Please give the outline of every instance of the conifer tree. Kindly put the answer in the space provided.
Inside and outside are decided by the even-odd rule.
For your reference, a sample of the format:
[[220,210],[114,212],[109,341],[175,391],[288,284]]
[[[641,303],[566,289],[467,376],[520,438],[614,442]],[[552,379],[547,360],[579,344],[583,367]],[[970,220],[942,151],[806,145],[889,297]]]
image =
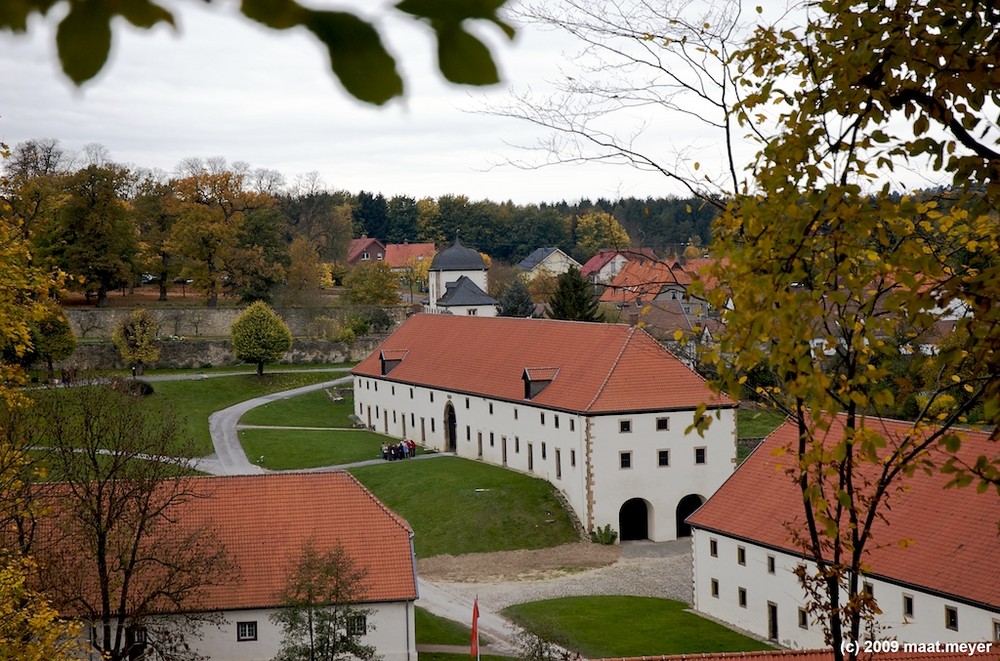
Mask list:
[[598,303],[594,296],[592,285],[584,278],[576,267],[571,267],[568,271],[558,276],[557,288],[549,303],[549,318],[556,319],[594,322],[603,320],[603,316],[598,312]]

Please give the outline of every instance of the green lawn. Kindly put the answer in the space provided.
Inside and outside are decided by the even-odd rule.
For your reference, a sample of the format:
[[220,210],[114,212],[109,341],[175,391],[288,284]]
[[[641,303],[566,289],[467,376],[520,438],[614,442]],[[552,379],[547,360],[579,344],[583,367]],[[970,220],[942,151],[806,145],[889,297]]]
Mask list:
[[529,630],[551,638],[559,644],[588,658],[642,656],[746,651],[772,649],[768,645],[737,633],[686,610],[688,605],[678,601],[635,596],[594,596],[554,599],[520,604],[503,609],[502,614]]
[[184,419],[187,432],[196,442],[199,456],[210,454],[214,451],[208,427],[208,418],[211,413],[254,397],[335,379],[338,375],[324,372],[298,372],[279,374],[265,374],[262,378],[253,374],[203,379],[154,382],[155,395],[148,399],[154,414],[164,415],[171,410]]
[[[325,389],[292,398],[270,402],[247,412],[240,420],[241,424],[257,425],[322,427],[352,427],[348,417],[353,411],[353,394],[346,394],[341,402],[333,402]],[[346,384],[342,387],[334,387],[330,389],[333,393],[344,392],[350,385]]]
[[769,409],[739,409],[737,420],[737,438],[764,438],[784,422],[785,416],[780,412]]
[[248,457],[252,462],[271,470],[285,470],[336,465],[381,458],[381,443],[396,440],[363,430],[351,430],[323,431],[283,429],[243,429],[238,432],[241,443]]
[[[418,606],[415,609],[415,628],[417,644],[439,645],[471,645],[471,631],[470,627],[460,623],[431,613],[425,609]],[[480,636],[481,645],[487,644],[487,638]]]
[[571,520],[555,496],[553,487],[545,481],[498,467],[455,457],[440,457],[426,460],[407,460],[355,468],[350,471],[381,500],[407,520],[416,532],[414,541],[418,557],[531,548],[545,548],[579,540]]

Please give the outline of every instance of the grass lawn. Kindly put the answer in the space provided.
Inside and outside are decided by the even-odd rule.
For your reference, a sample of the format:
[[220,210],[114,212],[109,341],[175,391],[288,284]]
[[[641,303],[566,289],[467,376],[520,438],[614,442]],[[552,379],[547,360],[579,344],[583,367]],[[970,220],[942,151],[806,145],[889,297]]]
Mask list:
[[425,460],[407,460],[355,468],[350,471],[381,500],[407,520],[416,532],[414,542],[417,557],[548,547],[578,541],[578,536],[569,517],[555,496],[553,487],[545,481],[498,467],[455,457],[441,457]]
[[[418,606],[415,609],[415,628],[417,644],[437,645],[471,645],[471,628],[460,623],[431,613],[425,609]],[[484,646],[487,642],[486,637],[480,636],[480,644]]]
[[767,409],[739,409],[737,420],[737,438],[764,438],[785,421],[785,416],[778,411]]
[[[348,417],[353,411],[353,395],[348,393],[341,402],[334,402],[324,389],[292,398],[271,402],[247,412],[240,420],[241,424],[256,425],[321,427],[352,427]],[[343,391],[350,386],[346,383],[344,387],[335,387],[334,391]]]
[[241,429],[239,433],[239,439],[249,459],[254,463],[271,470],[284,470],[336,465],[381,458],[381,443],[396,441],[384,436],[363,430],[329,431],[266,429]]
[[297,372],[280,374],[269,374],[259,377],[253,374],[205,379],[153,382],[155,395],[148,399],[153,414],[163,415],[169,410],[185,419],[186,431],[197,443],[199,457],[214,452],[208,427],[208,417],[214,412],[254,397],[330,380],[337,378],[336,374],[324,372]]
[[529,630],[545,636],[587,658],[618,657],[761,650],[772,649],[768,645],[730,630],[716,623],[686,611],[687,605],[679,601],[633,596],[594,596],[561,598],[514,605],[503,610],[502,614]]

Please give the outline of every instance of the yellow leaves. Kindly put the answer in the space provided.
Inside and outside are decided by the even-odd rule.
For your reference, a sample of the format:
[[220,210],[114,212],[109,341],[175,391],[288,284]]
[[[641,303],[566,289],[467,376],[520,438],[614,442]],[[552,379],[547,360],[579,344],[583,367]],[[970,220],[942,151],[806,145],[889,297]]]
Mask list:
[[679,329],[673,333],[673,339],[678,342],[682,340],[684,336],[684,331]]

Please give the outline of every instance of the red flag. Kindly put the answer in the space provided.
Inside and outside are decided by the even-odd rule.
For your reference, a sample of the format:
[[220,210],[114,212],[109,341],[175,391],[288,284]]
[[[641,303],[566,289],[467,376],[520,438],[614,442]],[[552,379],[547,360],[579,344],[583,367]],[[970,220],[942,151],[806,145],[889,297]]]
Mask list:
[[475,598],[472,614],[471,639],[470,657],[478,658],[479,654],[478,625],[479,612],[478,605],[478,597]]

